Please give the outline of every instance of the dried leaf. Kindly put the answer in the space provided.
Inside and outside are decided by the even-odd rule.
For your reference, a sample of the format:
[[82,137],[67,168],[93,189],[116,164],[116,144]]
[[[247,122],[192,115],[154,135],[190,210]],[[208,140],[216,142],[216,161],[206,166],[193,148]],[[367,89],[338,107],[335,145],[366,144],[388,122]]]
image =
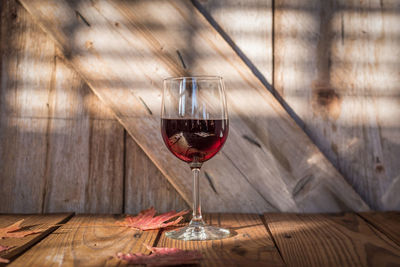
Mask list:
[[126,261],[130,264],[146,264],[148,267],[177,265],[188,264],[198,264],[203,257],[200,251],[194,250],[183,250],[176,248],[162,248],[145,246],[152,251],[152,255],[148,255],[141,253],[129,254],[119,253],[117,254],[118,258]]
[[[11,248],[12,247],[4,246],[0,245],[0,252],[5,251]],[[0,257],[0,263],[9,263],[9,260],[7,259],[3,259],[5,258]]]
[[31,230],[17,231],[21,229],[21,224],[23,223],[24,219],[21,220],[11,225],[4,228],[0,228],[0,239],[14,237],[14,238],[18,238],[25,237],[25,236],[41,232],[40,230]]
[[[127,216],[123,222],[117,222],[118,225],[134,228],[142,230],[152,230],[166,227],[176,225],[184,218],[181,216],[189,212],[187,211],[182,211],[177,213],[176,211],[172,211],[159,215],[155,217],[156,211],[152,206],[151,208],[140,212],[137,216]],[[176,220],[169,222],[166,221],[178,217]]]

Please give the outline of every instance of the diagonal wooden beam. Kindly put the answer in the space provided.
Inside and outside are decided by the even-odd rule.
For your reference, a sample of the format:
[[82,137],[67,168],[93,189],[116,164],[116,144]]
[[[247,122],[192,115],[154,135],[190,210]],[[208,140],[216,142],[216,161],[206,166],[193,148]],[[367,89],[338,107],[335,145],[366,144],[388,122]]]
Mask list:
[[191,181],[189,168],[171,155],[163,145],[159,131],[159,113],[161,101],[162,78],[169,76],[195,74],[214,74],[224,76],[226,83],[231,123],[230,135],[223,152],[207,163],[204,168],[214,188],[204,180],[201,189],[204,207],[208,211],[258,212],[275,210],[288,211],[309,211],[368,210],[367,206],[301,130],[228,45],[188,1],[63,1],[21,0],[23,5],[58,44],[73,68],[77,70],[103,102],[111,108],[121,123],[186,200],[191,200]]

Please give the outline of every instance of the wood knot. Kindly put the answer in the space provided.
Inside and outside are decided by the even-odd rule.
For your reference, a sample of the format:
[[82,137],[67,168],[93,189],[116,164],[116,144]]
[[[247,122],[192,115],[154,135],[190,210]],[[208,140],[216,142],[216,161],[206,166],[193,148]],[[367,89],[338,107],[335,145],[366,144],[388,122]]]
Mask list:
[[247,252],[247,250],[239,245],[235,245],[235,246],[231,248],[231,251],[236,254],[242,256],[246,254]]
[[335,89],[327,88],[321,88],[317,90],[317,100],[319,105],[324,106],[329,106],[339,98],[338,94],[333,90]]
[[337,91],[328,84],[324,82],[314,81],[312,85],[313,99],[312,103],[314,110],[316,110],[324,117],[329,117],[335,120],[339,117],[341,110],[341,98]]
[[142,235],[142,233],[140,232],[136,233],[132,236],[135,238],[140,238]]
[[332,142],[331,145],[331,147],[332,151],[337,155],[335,156],[339,156],[338,147],[338,145]]
[[376,164],[375,168],[378,173],[380,173],[384,171],[385,170],[383,165],[381,164]]
[[378,173],[384,172],[383,171],[385,170],[383,164],[381,162],[379,157],[376,157],[375,162],[376,160],[375,169]]
[[293,237],[289,234],[284,234],[284,238],[285,238],[289,239]]
[[88,50],[93,48],[93,42],[91,41],[86,41],[85,44],[86,49],[88,49]]

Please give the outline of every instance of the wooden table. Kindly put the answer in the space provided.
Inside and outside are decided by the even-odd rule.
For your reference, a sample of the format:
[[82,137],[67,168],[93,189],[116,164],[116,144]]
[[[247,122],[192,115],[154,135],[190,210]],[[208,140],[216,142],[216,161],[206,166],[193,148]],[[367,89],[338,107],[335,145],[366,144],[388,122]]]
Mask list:
[[132,229],[112,226],[115,222],[124,218],[120,215],[83,215],[63,214],[41,215],[0,215],[0,227],[4,227],[25,217],[24,226],[31,228],[49,228],[44,232],[18,239],[1,239],[0,245],[16,246],[9,251],[0,253],[0,256],[11,259],[9,266],[106,266],[125,265],[114,256],[119,252],[139,252],[148,253],[143,244],[162,247],[176,247],[186,249],[198,249],[203,253],[204,259],[200,265],[205,266],[400,266],[400,212],[389,212],[387,213],[376,213],[308,214],[266,214],[262,215],[252,214],[206,214],[205,218],[208,223],[230,228],[236,232],[234,236],[223,240],[195,242],[176,241],[166,238],[163,231],[156,230],[143,232]]

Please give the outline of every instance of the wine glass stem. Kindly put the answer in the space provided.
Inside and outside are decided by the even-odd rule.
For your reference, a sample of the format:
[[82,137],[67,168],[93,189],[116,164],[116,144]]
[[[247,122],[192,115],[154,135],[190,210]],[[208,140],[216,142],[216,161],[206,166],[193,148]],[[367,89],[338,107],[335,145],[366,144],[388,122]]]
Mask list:
[[198,225],[200,226],[204,224],[201,213],[200,195],[199,192],[199,180],[200,168],[192,168],[193,176],[193,217],[190,223],[190,225]]

